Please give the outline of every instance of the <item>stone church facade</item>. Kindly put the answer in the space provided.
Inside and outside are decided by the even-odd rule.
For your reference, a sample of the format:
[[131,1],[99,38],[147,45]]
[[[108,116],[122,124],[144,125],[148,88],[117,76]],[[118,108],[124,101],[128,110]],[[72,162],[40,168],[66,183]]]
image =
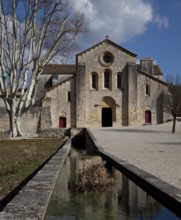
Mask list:
[[[154,65],[154,60],[149,58],[141,59],[140,64],[135,63],[137,55],[120,46],[108,39],[104,40],[84,51],[76,55],[76,65],[65,65],[50,64],[46,66],[40,80],[39,89],[37,95],[37,100],[40,105],[39,110],[36,111],[36,116],[37,125],[40,129],[55,128],[64,128],[75,127],[79,128],[86,127],[115,127],[124,126],[162,123],[168,120],[169,115],[163,112],[163,94],[168,88],[166,83],[162,81],[162,73],[158,65]],[[31,111],[25,116],[30,118]],[[33,124],[36,124],[35,119]]]
[[136,59],[137,55],[121,47],[108,39],[105,40],[76,55],[76,65],[48,65],[45,69],[43,77],[51,76],[49,83],[45,85],[46,91],[43,101],[43,107],[50,107],[50,112],[52,123],[52,127],[104,127],[111,126],[115,127],[122,126],[150,124],[155,124],[162,123],[168,120],[168,115],[163,112],[163,92],[167,90],[167,84],[162,81],[162,73],[158,65],[154,65],[153,59],[146,58],[141,60],[140,64],[136,64]]

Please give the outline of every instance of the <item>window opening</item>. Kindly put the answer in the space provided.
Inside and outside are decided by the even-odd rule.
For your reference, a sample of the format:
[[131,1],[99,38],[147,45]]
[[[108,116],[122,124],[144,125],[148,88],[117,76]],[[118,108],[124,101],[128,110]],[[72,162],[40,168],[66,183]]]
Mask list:
[[110,86],[110,73],[106,71],[104,73],[104,88],[108,88],[109,90]]
[[92,88],[97,90],[98,88],[98,78],[97,73],[92,73]]
[[120,89],[122,88],[122,77],[120,73],[118,73],[117,76],[117,88]]
[[68,102],[71,102],[71,93],[72,92],[68,91]]
[[150,95],[150,85],[148,84],[146,84],[146,95]]

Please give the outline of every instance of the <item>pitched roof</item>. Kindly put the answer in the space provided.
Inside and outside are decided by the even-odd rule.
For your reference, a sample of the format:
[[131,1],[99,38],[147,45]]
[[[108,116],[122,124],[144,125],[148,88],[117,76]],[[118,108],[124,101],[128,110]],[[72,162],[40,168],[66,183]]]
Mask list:
[[137,71],[142,74],[151,78],[154,80],[159,82],[167,86],[168,86],[168,83],[165,82],[156,77],[154,76],[156,75],[151,75],[143,71],[139,68],[137,68]]
[[44,69],[42,74],[75,74],[76,72],[76,66],[73,64],[47,64]]
[[[156,76],[160,76],[163,75],[163,74],[159,65],[154,65],[154,74],[152,75]],[[141,70],[141,68],[140,64],[137,64],[137,68]]]
[[126,53],[134,57],[135,57],[138,55],[124,48],[110,40],[106,38],[107,39],[105,39],[102,41],[98,43],[83,51],[77,54],[77,57],[79,55],[83,55],[81,54],[85,53],[90,50],[93,49],[98,46],[104,43],[107,43]]
[[64,83],[74,78],[76,76],[75,75],[71,76],[61,81],[59,81],[54,85],[51,84],[49,80],[49,83],[46,83],[45,87],[47,92],[48,91],[49,91]]

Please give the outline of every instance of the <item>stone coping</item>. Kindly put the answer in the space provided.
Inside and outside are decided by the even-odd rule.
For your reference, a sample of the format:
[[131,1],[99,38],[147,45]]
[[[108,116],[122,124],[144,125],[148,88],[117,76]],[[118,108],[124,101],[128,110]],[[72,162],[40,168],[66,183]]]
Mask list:
[[86,129],[85,131],[93,143],[98,155],[102,156],[101,157],[109,162],[139,186],[149,193],[156,199],[180,217],[181,217],[181,191],[180,189],[176,187],[171,185],[157,177],[127,162],[116,156],[105,151],[103,147],[100,145],[98,141],[89,129]]
[[3,210],[0,214],[0,220],[36,220],[43,219],[52,193],[58,178],[59,174],[64,163],[65,159],[69,153],[71,148],[71,139],[68,139],[62,148],[61,147],[58,151],[43,167],[18,193],[12,200]]

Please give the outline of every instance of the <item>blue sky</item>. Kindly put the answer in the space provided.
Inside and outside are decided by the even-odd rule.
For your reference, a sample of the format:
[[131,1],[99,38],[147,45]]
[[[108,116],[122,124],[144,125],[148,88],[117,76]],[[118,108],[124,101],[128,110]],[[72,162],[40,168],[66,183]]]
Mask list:
[[116,43],[137,54],[139,58],[149,57],[154,59],[156,63],[160,66],[164,75],[164,80],[169,75],[181,75],[181,70],[180,66],[181,60],[181,0],[103,0],[72,0],[72,4],[74,4],[74,8],[82,10],[90,21],[92,33],[88,36],[81,36],[79,39],[79,43],[80,49],[84,49],[104,39],[105,35],[108,34],[110,39]]
[[168,22],[168,27],[159,27],[153,24],[149,24],[147,30],[144,34],[135,37],[123,45],[133,51],[137,53],[139,57],[151,57],[155,59],[160,66],[163,72],[165,77],[168,75],[181,75],[181,70],[180,66],[181,60],[181,0],[157,0],[155,4],[159,13],[167,18]]

